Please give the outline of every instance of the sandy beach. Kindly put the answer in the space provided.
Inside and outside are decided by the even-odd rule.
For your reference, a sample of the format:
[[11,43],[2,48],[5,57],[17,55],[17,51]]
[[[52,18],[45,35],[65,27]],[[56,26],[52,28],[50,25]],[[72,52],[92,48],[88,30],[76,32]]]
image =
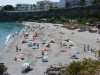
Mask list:
[[[89,33],[88,31],[84,32],[79,32],[76,30],[70,30],[60,27],[63,25],[59,24],[44,23],[28,22],[24,22],[23,24],[28,27],[29,25],[30,27],[31,28],[25,29],[25,28],[21,30],[21,32],[12,39],[8,44],[5,49],[2,53],[0,57],[0,63],[5,63],[5,64],[8,68],[8,73],[11,75],[24,75],[21,73],[22,65],[22,64],[30,61],[34,63],[30,66],[34,69],[33,70],[25,74],[28,75],[43,75],[46,70],[50,65],[59,64],[59,63],[64,64],[62,65],[68,64],[74,60],[74,61],[78,61],[83,59],[84,58],[88,58],[97,59],[97,57],[95,57],[95,53],[94,52],[90,52],[84,51],[84,43],[87,47],[89,44],[89,51],[91,48],[95,51],[99,50],[100,48],[100,43],[97,43],[97,37],[100,41],[100,34],[94,33]],[[34,42],[39,43],[39,49],[33,49],[32,47],[28,47],[28,43],[21,44],[23,39],[24,41],[23,32],[28,32],[29,34],[28,38],[24,40],[28,41],[33,39],[33,34],[37,33],[38,35],[38,36]],[[61,47],[60,42],[64,40],[66,38],[67,38],[72,42],[73,46],[70,48],[69,48],[65,46]],[[41,53],[44,49],[48,50],[48,62],[42,62],[42,58],[38,58],[42,56]],[[14,61],[14,59],[16,56],[17,58],[19,53],[23,53],[22,52],[26,53],[23,55],[25,59],[23,60],[18,61]],[[49,48],[42,44],[43,43],[43,39],[47,40],[46,41],[46,42],[50,42],[52,38],[55,42],[56,43],[50,43],[51,47]],[[75,52],[79,52],[80,53],[75,55],[80,59],[71,59],[71,57]],[[21,50],[21,51],[16,52],[16,45],[18,45]],[[60,50],[63,50],[67,52],[63,52]],[[53,25],[58,25],[58,29],[56,26]],[[32,27],[37,27],[33,29]],[[65,34],[60,34],[61,32]],[[74,33],[74,34],[71,33],[75,32]]]

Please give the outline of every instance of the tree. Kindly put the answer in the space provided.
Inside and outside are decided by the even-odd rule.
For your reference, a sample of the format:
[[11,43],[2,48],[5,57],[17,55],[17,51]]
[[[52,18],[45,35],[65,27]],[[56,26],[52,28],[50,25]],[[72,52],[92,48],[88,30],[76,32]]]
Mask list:
[[97,18],[92,18],[94,17],[87,19],[87,23],[88,22],[92,24],[96,23],[94,22],[99,22],[99,19]]
[[52,17],[48,20],[52,23],[56,22],[55,21],[55,17]]
[[100,50],[98,50],[98,54],[97,54],[99,58],[100,56]]
[[40,19],[40,16],[35,15],[34,17],[33,15],[33,20],[37,20]]
[[61,16],[60,19],[61,22],[66,22],[66,18],[63,16]]
[[70,6],[70,4],[67,0],[65,6],[67,8],[71,7]]
[[2,63],[0,63],[0,75],[3,74],[5,74],[7,71],[7,67]]
[[85,4],[85,0],[80,0],[79,4],[81,5],[79,6],[84,6]]
[[92,3],[92,4],[96,4],[100,3],[100,0],[93,0]]
[[63,74],[66,75],[97,75],[95,74],[99,71],[100,73],[99,68],[100,70],[100,61],[99,60],[85,59],[84,60],[75,62],[74,60],[71,64],[70,62],[70,64],[66,69],[65,73]]
[[3,7],[3,10],[6,11],[14,11],[15,10],[14,6],[10,5],[7,5]]
[[99,21],[100,19],[100,12],[98,15]]

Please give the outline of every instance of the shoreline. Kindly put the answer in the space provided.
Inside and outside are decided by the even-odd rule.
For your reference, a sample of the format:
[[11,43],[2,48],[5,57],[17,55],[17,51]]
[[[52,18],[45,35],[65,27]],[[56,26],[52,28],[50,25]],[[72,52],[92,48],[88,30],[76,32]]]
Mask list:
[[[6,37],[9,37],[7,36],[10,35],[9,39],[8,40],[8,42],[7,39],[7,38],[6,38],[5,43],[5,47],[4,48],[0,53],[0,57],[1,57],[3,53],[7,51],[8,47],[13,43],[16,37],[11,36],[14,35],[14,33],[17,33],[15,32],[7,35]],[[13,22],[17,24],[23,24],[21,25],[25,26],[24,23],[21,23]],[[25,28],[22,28],[19,33],[21,33],[21,31]],[[6,40],[7,42],[7,43],[6,45]],[[9,23],[8,21],[7,23]],[[12,21],[11,23],[13,23]],[[15,36],[16,36],[17,35],[15,35]]]
[[[24,39],[20,37],[20,35],[19,35],[15,37],[11,41],[7,46],[0,60],[5,63],[5,64],[8,68],[8,73],[10,73],[12,75],[22,75],[21,71],[20,73],[20,68],[23,63],[30,61],[34,61],[36,63],[32,66],[33,70],[30,72],[26,74],[29,75],[33,75],[31,74],[38,75],[42,75],[44,71],[48,68],[48,66],[58,63],[64,64],[68,64],[74,60],[77,61],[82,60],[84,58],[89,58],[96,59],[96,57],[94,57],[95,54],[91,52],[90,53],[88,52],[85,53],[83,50],[83,47],[82,47],[85,42],[86,44],[86,45],[90,44],[90,47],[96,47],[97,44],[95,42],[96,37],[92,37],[91,39],[89,39],[90,37],[96,35],[98,37],[100,36],[95,33],[91,34],[89,33],[87,32],[81,32],[83,33],[77,32],[75,29],[74,33],[76,34],[71,34],[73,31],[60,27],[62,25],[60,24],[59,23],[59,27],[57,30],[56,27],[55,28],[54,24],[50,23],[45,23],[29,22],[26,22],[22,23],[26,26],[42,25],[40,26],[45,28],[43,30],[35,29],[35,31],[33,32],[31,31],[29,31],[30,36],[28,40],[30,40],[34,32],[38,32],[37,33],[39,34],[38,40],[35,42],[38,42],[40,45],[40,49],[33,50],[33,49],[27,46],[27,44],[21,44],[21,41]],[[37,56],[41,56],[41,50],[43,50],[46,48],[40,43],[44,42],[42,41],[44,33],[46,35],[50,35],[50,37],[48,36],[46,36],[48,41],[52,38],[54,39],[56,43],[52,43],[51,46],[52,47],[48,50],[52,50],[51,51],[49,55],[49,62],[45,63],[42,62],[41,59],[36,59]],[[19,45],[20,46],[22,50],[21,52],[25,52],[26,56],[25,54],[25,60],[18,62],[17,62],[13,60],[16,55],[17,57],[18,52],[16,52],[15,47],[17,45]],[[68,49],[64,47],[65,48],[61,48],[59,44],[60,44],[59,42],[63,39],[67,38],[66,37],[70,39],[70,42],[71,40],[74,44],[74,47],[72,49]],[[74,53],[72,52],[77,52],[77,51],[81,53],[77,55],[79,58],[78,60],[68,58]],[[66,53],[61,52],[59,51],[63,49],[67,51]],[[63,35],[62,36],[63,37],[60,37],[61,35],[58,33],[62,32],[65,34]],[[23,28],[20,32],[20,34],[22,34]],[[84,35],[87,35],[87,36],[88,37],[84,37]],[[92,38],[94,40],[91,42]],[[46,27],[49,26],[49,28]],[[88,36],[89,34],[91,35],[89,36]]]

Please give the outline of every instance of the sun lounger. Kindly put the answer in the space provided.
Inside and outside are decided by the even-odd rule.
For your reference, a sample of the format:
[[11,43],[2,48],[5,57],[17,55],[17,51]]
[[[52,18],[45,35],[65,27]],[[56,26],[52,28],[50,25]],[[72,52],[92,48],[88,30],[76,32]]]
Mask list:
[[42,62],[48,62],[48,56],[44,55],[42,59]]

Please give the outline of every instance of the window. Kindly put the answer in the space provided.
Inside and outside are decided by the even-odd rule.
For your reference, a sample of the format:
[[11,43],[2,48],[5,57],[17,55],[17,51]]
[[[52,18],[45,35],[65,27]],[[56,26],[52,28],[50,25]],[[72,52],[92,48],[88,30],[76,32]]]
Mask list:
[[16,6],[20,6],[22,5],[18,5]]

